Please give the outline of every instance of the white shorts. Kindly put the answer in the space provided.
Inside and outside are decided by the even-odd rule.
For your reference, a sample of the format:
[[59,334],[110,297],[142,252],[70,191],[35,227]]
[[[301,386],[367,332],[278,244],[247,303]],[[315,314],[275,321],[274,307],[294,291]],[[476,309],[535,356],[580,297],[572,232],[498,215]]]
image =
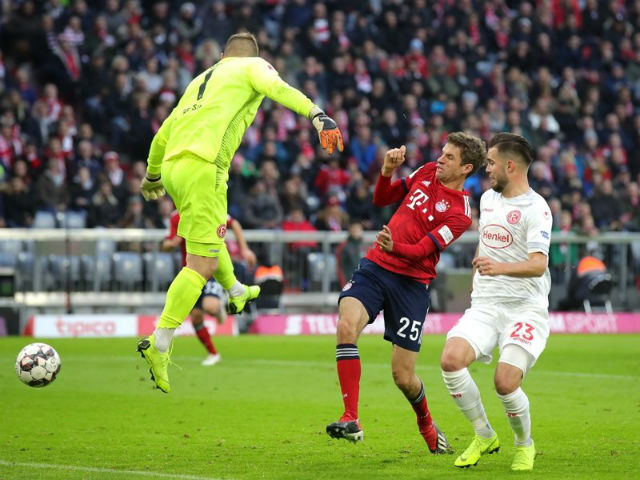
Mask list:
[[[524,374],[534,364],[544,349],[549,335],[549,319],[547,307],[519,301],[494,302],[492,303],[476,302],[468,309],[453,328],[448,332],[447,339],[454,337],[459,337],[468,341],[474,350],[478,361],[485,363],[490,363],[492,359],[492,352],[498,345],[501,357],[505,346],[510,345],[517,345],[530,354],[532,362],[523,370]],[[507,357],[506,363],[513,364]]]

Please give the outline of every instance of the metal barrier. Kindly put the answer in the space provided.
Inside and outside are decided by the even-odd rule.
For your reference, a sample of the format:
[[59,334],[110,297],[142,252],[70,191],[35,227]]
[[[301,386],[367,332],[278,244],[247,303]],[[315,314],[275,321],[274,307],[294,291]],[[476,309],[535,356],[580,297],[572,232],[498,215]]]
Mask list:
[[[0,229],[0,267],[15,268],[15,296],[0,300],[0,306],[19,308],[22,317],[37,311],[62,312],[71,308],[94,310],[124,309],[130,311],[156,311],[162,307],[166,287],[171,278],[166,256],[158,260],[159,245],[166,234],[165,230],[123,229]],[[335,302],[341,286],[338,282],[336,254],[337,246],[347,238],[346,232],[286,232],[274,230],[245,230],[245,237],[263,262],[280,265],[283,269],[285,285],[280,307],[288,311],[325,311],[335,309]],[[593,237],[585,237],[554,232],[552,236],[551,268],[553,284],[551,299],[552,306],[567,290],[571,272],[578,257],[596,248],[611,272],[616,287],[611,300],[616,310],[635,310],[639,304],[636,282],[640,277],[640,233],[626,233],[612,232]],[[441,311],[446,311],[447,298],[459,309],[468,299],[468,275],[478,239],[476,232],[467,232],[443,253],[438,268],[439,276],[457,279],[449,284],[441,281],[436,289]],[[364,232],[362,254],[375,239],[376,232]],[[291,248],[297,242],[316,242],[316,246],[296,251]],[[180,269],[179,253],[171,256],[174,274]],[[453,294],[450,285],[463,285]],[[233,234],[229,231],[228,239],[233,242]]]

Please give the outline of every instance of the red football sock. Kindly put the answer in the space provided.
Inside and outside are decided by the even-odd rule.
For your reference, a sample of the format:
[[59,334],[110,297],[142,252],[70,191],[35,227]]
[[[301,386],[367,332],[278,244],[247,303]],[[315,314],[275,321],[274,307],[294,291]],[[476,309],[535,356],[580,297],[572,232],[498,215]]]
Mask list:
[[213,355],[217,354],[217,350],[211,340],[211,338],[207,329],[203,323],[194,326],[195,331],[200,341],[207,350]]
[[432,425],[432,420],[428,407],[423,383],[421,386],[420,394],[411,402],[412,407],[416,414],[419,424]]
[[345,411],[340,421],[353,420],[358,419],[359,384],[361,375],[361,363],[357,346],[353,344],[338,344],[336,351],[337,368]]

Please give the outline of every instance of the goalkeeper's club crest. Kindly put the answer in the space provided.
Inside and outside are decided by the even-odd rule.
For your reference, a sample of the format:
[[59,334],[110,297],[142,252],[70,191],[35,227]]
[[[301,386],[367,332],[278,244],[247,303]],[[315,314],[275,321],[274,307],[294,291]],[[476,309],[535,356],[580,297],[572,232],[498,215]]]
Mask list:
[[518,210],[513,210],[508,213],[506,218],[507,218],[508,223],[513,225],[518,223],[520,221],[521,217],[521,212]]
[[217,229],[217,233],[218,237],[224,239],[227,231],[227,227],[225,224],[221,224]]

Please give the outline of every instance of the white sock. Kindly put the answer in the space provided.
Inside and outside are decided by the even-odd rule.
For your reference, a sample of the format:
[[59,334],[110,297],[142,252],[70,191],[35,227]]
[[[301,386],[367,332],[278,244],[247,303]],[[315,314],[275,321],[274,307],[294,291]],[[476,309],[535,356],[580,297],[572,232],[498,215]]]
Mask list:
[[467,368],[453,372],[442,371],[443,380],[454,401],[460,410],[472,424],[476,434],[482,437],[487,438],[492,437],[495,433],[490,425],[483,406],[477,386],[470,375]]
[[504,406],[509,422],[514,433],[515,441],[515,446],[527,446],[531,445],[531,424],[528,398],[522,389],[518,388],[512,393],[505,395],[498,395]]
[[155,347],[160,353],[164,353],[168,350],[175,332],[176,328],[157,328],[154,333],[155,339]]
[[230,296],[233,297],[237,297],[243,295],[245,292],[245,288],[237,279],[235,283],[228,291]]

